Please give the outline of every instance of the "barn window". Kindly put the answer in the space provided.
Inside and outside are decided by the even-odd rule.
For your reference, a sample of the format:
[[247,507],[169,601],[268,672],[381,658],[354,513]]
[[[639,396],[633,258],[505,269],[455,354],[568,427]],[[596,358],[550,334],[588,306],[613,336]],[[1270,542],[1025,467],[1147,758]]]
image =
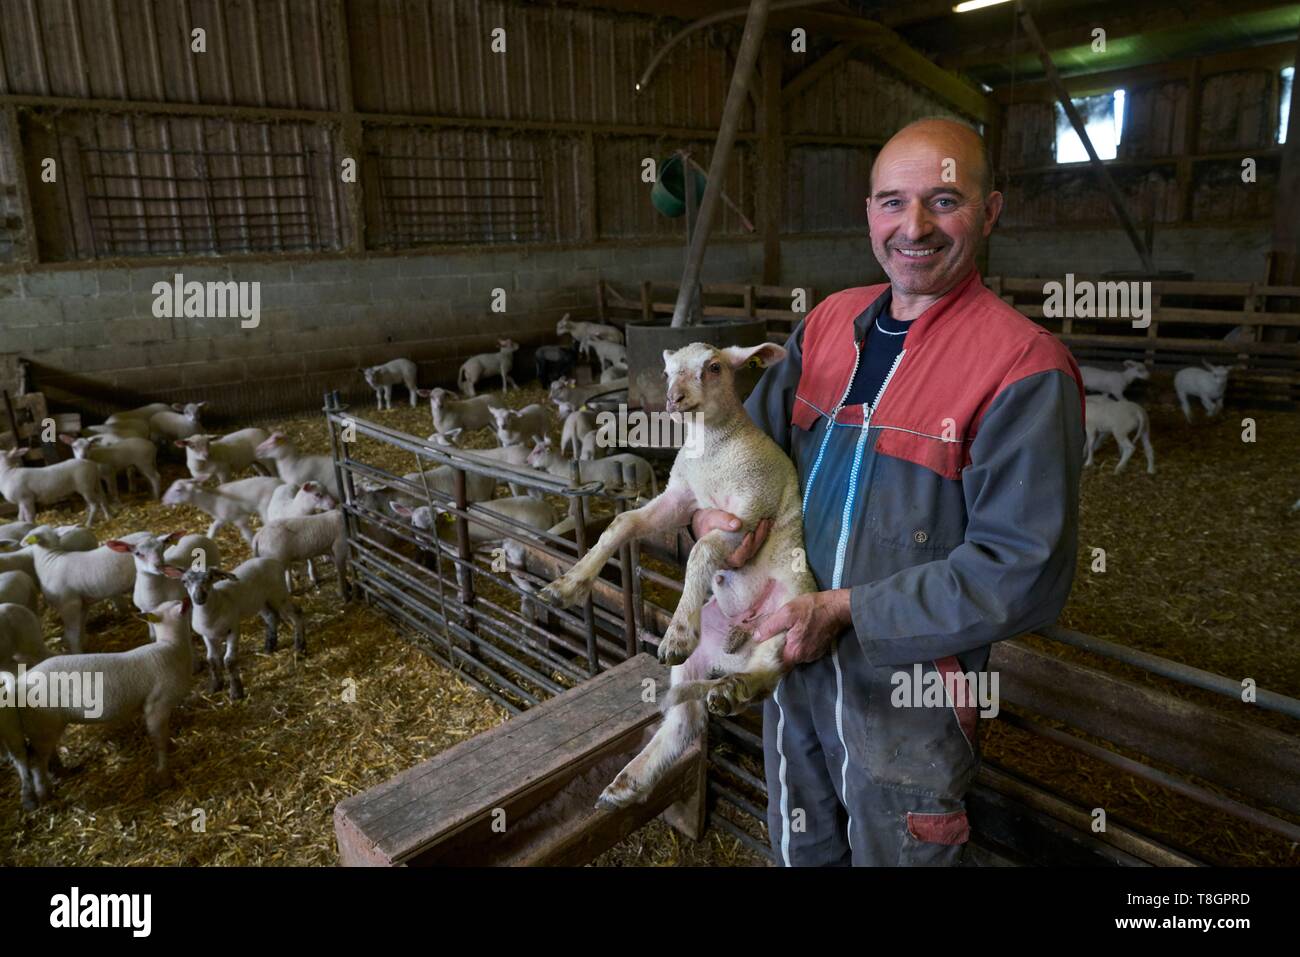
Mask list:
[[[1118,89],[1110,93],[1071,99],[1083,121],[1086,130],[1099,159],[1115,159],[1122,136],[1126,90]],[[1056,116],[1056,163],[1070,163],[1087,161],[1088,156],[1082,142],[1074,130],[1062,106],[1058,102],[1055,106]]]

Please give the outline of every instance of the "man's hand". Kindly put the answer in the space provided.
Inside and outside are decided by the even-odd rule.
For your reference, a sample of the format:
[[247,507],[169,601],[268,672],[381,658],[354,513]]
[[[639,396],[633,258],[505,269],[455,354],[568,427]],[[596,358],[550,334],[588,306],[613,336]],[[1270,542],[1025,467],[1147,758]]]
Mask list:
[[814,661],[825,655],[833,639],[852,624],[849,589],[838,589],[800,595],[788,602],[762,622],[754,634],[754,641],[764,641],[785,630],[786,634],[782,655],[783,661],[787,666]]
[[[693,513],[691,526],[693,535],[697,541],[713,530],[736,531],[742,526],[739,518],[721,509],[700,509]],[[772,519],[764,518],[759,521],[754,530],[746,534],[740,544],[725,560],[731,568],[741,568],[760,550],[768,535],[773,523]]]

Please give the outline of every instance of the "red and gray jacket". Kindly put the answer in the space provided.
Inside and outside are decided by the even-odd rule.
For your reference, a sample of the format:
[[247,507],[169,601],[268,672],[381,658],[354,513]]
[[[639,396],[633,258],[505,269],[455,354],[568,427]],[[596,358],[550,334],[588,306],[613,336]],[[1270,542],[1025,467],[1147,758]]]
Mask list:
[[854,632],[870,666],[894,666],[959,656],[965,669],[984,669],[990,644],[1053,622],[1068,599],[1076,562],[1078,497],[1083,447],[1083,388],[1077,363],[1060,341],[989,291],[973,268],[969,276],[912,323],[901,352],[885,380],[875,406],[844,406],[866,332],[889,300],[888,284],[849,289],[830,296],[812,311],[789,338],[787,359],[767,371],[746,403],[747,412],[789,453],[801,475],[807,559],[822,589],[850,588]]

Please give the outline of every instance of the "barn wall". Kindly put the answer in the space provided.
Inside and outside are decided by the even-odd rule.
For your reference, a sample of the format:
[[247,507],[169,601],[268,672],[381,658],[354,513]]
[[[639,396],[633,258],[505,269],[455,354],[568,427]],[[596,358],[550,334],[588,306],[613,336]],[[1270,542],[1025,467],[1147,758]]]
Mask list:
[[[0,274],[0,338],[4,351],[16,351],[32,361],[36,388],[82,396],[99,412],[139,396],[170,400],[210,398],[218,415],[268,413],[314,406],[328,387],[363,397],[369,392],[355,370],[402,354],[420,363],[422,384],[451,384],[464,355],[494,350],[497,337],[510,336],[527,348],[554,339],[554,324],[566,311],[591,317],[597,277],[631,284],[646,279],[673,280],[681,274],[682,247],[663,244],[636,249],[514,250],[452,254],[146,266],[129,268],[95,267]],[[243,330],[237,318],[156,318],[153,313],[153,283],[170,280],[179,271],[187,281],[260,282],[261,318],[258,328]],[[711,247],[705,271],[705,281],[731,281],[760,272],[761,246],[754,243],[719,243]],[[497,288],[506,290],[505,313],[492,312],[489,298]],[[520,381],[533,376],[523,351],[524,371]]]

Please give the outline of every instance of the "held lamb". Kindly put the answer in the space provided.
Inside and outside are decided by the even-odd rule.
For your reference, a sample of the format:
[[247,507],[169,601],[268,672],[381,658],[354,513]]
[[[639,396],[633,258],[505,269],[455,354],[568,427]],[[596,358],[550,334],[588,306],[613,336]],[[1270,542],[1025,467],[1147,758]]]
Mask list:
[[510,376],[514,354],[519,348],[518,344],[508,339],[498,340],[498,351],[494,353],[485,353],[472,356],[461,365],[458,377],[458,386],[463,395],[473,398],[476,394],[476,386],[480,379],[501,376],[503,391],[508,392],[511,385],[520,388]]
[[278,430],[257,447],[257,457],[274,461],[279,477],[283,483],[300,485],[309,482],[320,483],[336,500],[341,498],[333,462],[328,455],[312,455],[299,453],[293,441]]
[[1085,467],[1091,466],[1094,452],[1107,435],[1113,435],[1121,450],[1121,456],[1115,471],[1117,475],[1124,467],[1136,448],[1134,436],[1142,442],[1147,461],[1147,472],[1153,475],[1155,471],[1154,452],[1149,439],[1149,420],[1146,412],[1139,404],[1126,400],[1115,400],[1100,396],[1088,396],[1085,405],[1086,437],[1086,454]]
[[207,434],[199,434],[175,441],[175,445],[185,449],[187,467],[195,480],[205,481],[215,476],[219,483],[230,482],[235,474],[253,468],[270,472],[269,468],[257,459],[257,448],[268,439],[268,432],[259,428],[248,428],[220,437]]
[[18,507],[20,521],[34,522],[38,505],[52,504],[77,494],[85,501],[87,508],[86,527],[93,526],[96,514],[102,513],[106,519],[112,516],[103,491],[99,467],[93,462],[74,458],[40,468],[23,467],[22,460],[29,450],[26,446],[5,451],[0,456],[0,495]]
[[161,481],[156,462],[157,448],[148,438],[124,438],[114,441],[108,440],[101,434],[88,437],[78,437],[60,434],[60,440],[71,447],[75,458],[94,462],[98,467],[101,477],[114,501],[120,501],[117,479],[119,472],[127,472],[129,489],[131,467],[143,475],[150,485],[154,499],[158,500],[161,493]]
[[1179,370],[1174,376],[1174,385],[1180,406],[1188,422],[1193,421],[1188,397],[1198,397],[1208,416],[1213,417],[1222,412],[1228,377],[1233,367],[1213,365],[1203,360],[1204,368],[1188,367]]
[[1089,392],[1106,394],[1117,400],[1123,400],[1126,388],[1135,380],[1149,380],[1151,374],[1144,364],[1131,360],[1125,360],[1121,371],[1106,370],[1089,366],[1080,366],[1085,389]]
[[[747,417],[734,389],[734,372],[753,358],[766,367],[784,358],[787,350],[775,344],[719,349],[698,342],[664,355],[668,381],[668,412],[695,411],[694,454],[677,454],[665,492],[643,507],[617,515],[593,548],[566,573],[541,591],[538,597],[565,608],[583,600],[607,561],[627,542],[684,526],[698,508],[722,508],[742,520],[737,532],[715,530],[702,537],[689,554],[682,596],[658,650],[661,659],[674,666],[664,721],[649,743],[602,793],[598,807],[618,807],[646,798],[666,770],[700,734],[705,722],[703,698],[713,713],[730,714],[770,693],[785,672],[782,660],[784,633],[756,645],[751,636],[762,620],[795,596],[818,589],[806,563],[790,560],[803,549],[801,502],[796,469],[782,450]],[[741,569],[729,569],[724,560],[766,516],[775,521],[758,554]],[[716,602],[705,605],[710,589]]]
[[[262,616],[265,624],[265,650],[269,653],[277,648],[277,627],[281,619],[287,619],[294,627],[296,651],[306,651],[304,625],[300,609],[292,602],[285,580],[285,567],[280,562],[265,558],[254,558],[244,562],[229,573],[213,566],[201,571],[192,569],[185,572],[182,581],[193,604],[192,626],[204,641],[210,676],[209,690],[214,693],[222,690],[223,670],[229,674],[231,700],[244,697],[238,662],[240,623],[254,615]],[[224,657],[218,652],[224,645]]]
[[383,364],[362,369],[362,373],[367,383],[375,392],[378,409],[392,409],[392,387],[397,384],[404,384],[409,394],[410,407],[415,407],[417,399],[417,368],[414,362],[405,358],[398,358]]
[[187,696],[192,683],[192,660],[188,602],[176,601],[163,605],[146,619],[156,628],[156,640],[124,652],[66,655],[48,659],[28,670],[24,678],[30,688],[42,684],[48,686],[59,680],[53,673],[82,675],[89,690],[79,706],[64,703],[19,709],[22,729],[29,743],[32,791],[28,791],[24,781],[23,806],[31,808],[51,798],[49,763],[68,724],[115,723],[142,713],[154,748],[156,781],[163,787],[173,783],[167,762],[170,716],[177,705]]
[[420,390],[419,395],[430,399],[430,406],[435,433],[445,435],[454,432],[471,431],[495,426],[492,411],[496,408],[504,408],[499,399],[490,394],[469,399],[459,399],[455,393],[439,388],[429,390]]

